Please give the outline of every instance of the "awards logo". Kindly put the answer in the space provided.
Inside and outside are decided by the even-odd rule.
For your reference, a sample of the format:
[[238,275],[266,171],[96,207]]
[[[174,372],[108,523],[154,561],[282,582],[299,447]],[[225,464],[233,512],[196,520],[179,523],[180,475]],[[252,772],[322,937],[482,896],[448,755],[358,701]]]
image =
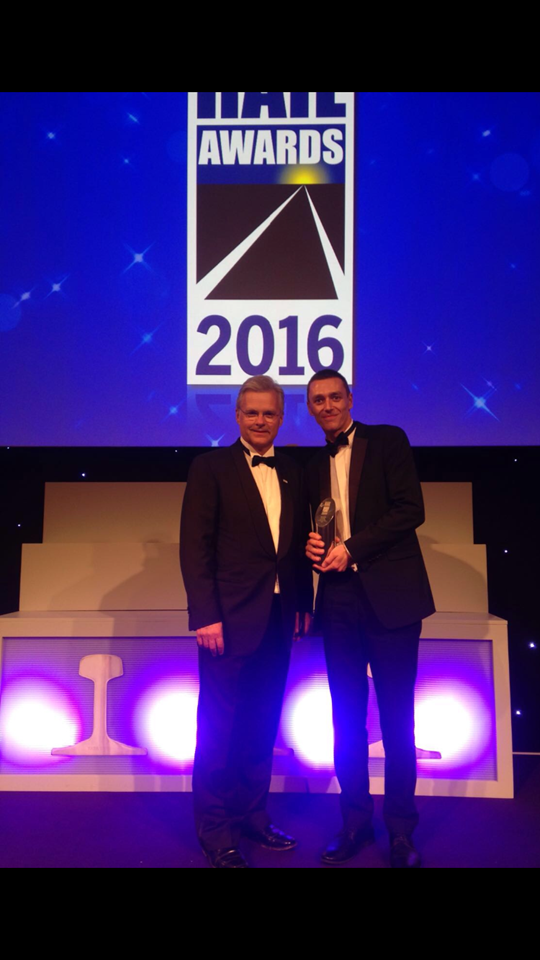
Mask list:
[[251,375],[268,374],[285,386],[306,384],[314,371],[328,366],[338,370],[352,383],[353,326],[354,105],[354,93],[203,93],[189,93],[188,118],[188,384],[238,385]]

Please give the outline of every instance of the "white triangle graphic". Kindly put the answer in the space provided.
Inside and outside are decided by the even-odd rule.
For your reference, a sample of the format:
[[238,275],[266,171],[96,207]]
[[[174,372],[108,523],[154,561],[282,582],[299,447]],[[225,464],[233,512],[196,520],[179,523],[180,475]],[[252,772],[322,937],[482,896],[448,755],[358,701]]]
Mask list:
[[231,252],[197,283],[196,289],[202,299],[206,299],[213,290],[266,230],[275,219],[303,187],[300,187],[285,201]]
[[311,209],[319,235],[328,266],[338,299],[345,299],[346,294],[345,287],[345,276],[323,224],[313,203],[307,187],[305,187]]
[[197,284],[196,289],[202,299],[206,299],[216,287],[262,235],[270,225],[300,191],[305,189],[326,260],[338,299],[345,298],[345,276],[327,233],[314,205],[306,186],[302,185],[239,244],[221,261],[206,274]]

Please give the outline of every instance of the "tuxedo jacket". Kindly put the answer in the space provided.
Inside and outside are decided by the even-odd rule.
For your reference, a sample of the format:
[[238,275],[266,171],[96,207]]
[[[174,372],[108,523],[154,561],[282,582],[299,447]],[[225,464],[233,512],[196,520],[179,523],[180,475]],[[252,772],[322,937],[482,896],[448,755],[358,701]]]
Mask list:
[[240,440],[229,447],[217,449],[197,457],[192,463],[183,502],[180,538],[180,562],[188,597],[189,625],[192,630],[218,622],[223,622],[226,654],[248,655],[258,647],[268,623],[277,573],[279,583],[284,632],[292,637],[296,612],[311,612],[313,599],[311,568],[304,554],[309,525],[309,507],[303,484],[302,473],[293,460],[280,452],[276,452],[276,468],[281,490],[281,509],[278,548],[276,552],[264,505]]
[[[366,425],[355,421],[356,428],[352,449],[349,480],[349,505],[351,537],[345,544],[358,568],[358,574],[366,595],[378,619],[386,629],[396,629],[408,625],[432,614],[435,609],[429,582],[415,529],[424,522],[423,498],[407,436],[399,427],[385,425]],[[307,472],[309,494],[313,517],[320,502],[331,495],[330,457],[327,449],[322,449],[308,465]],[[319,577],[316,613],[319,621],[325,593],[325,574]]]

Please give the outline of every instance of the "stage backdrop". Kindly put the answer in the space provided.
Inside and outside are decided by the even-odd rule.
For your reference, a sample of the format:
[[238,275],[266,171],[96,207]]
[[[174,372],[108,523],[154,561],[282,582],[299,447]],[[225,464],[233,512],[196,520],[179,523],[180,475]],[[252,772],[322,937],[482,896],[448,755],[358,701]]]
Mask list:
[[285,386],[287,405],[280,443],[318,444],[320,436],[304,405],[305,383],[320,366],[337,366],[353,384],[356,414],[367,422],[398,422],[416,445],[531,445],[540,443],[538,367],[540,98],[534,93],[136,93],[8,93],[1,95],[0,445],[132,446],[228,444],[235,439],[233,411],[238,384],[254,373],[271,373]]

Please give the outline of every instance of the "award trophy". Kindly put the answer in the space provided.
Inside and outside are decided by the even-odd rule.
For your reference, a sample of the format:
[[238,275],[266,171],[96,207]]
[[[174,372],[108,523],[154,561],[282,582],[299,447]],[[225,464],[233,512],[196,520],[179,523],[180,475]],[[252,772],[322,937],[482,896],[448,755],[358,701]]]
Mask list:
[[327,498],[320,503],[315,515],[315,528],[323,540],[325,551],[324,557],[335,544],[335,522],[336,506],[335,501],[331,498]]

